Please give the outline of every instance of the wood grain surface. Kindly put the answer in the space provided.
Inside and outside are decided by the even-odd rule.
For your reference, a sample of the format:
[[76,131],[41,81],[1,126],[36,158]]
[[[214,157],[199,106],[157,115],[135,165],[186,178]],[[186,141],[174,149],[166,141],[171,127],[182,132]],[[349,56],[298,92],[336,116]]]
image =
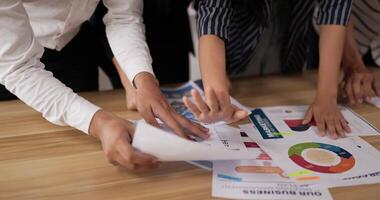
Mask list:
[[[94,199],[190,199],[211,199],[211,172],[200,169],[184,162],[164,163],[159,169],[152,171],[135,173],[115,167],[107,162],[101,148],[100,142],[95,139],[69,127],[62,127],[51,124],[42,118],[40,114],[28,107],[20,101],[10,101],[0,102],[0,199],[65,199]],[[249,77],[232,81],[232,95],[245,105],[253,107],[262,106],[289,105],[309,104],[313,100],[316,83],[316,72],[309,72],[302,75],[281,76],[277,75],[262,77]],[[81,95],[105,109],[127,119],[139,119],[139,113],[126,111],[124,91],[120,90],[111,91],[82,93]],[[374,184],[330,189],[334,199],[340,200],[359,199],[380,199],[380,184]],[[368,104],[351,107],[375,126],[380,128],[380,109]],[[371,144],[380,150],[380,136],[364,138]],[[380,70],[375,70],[376,76],[380,77]]]

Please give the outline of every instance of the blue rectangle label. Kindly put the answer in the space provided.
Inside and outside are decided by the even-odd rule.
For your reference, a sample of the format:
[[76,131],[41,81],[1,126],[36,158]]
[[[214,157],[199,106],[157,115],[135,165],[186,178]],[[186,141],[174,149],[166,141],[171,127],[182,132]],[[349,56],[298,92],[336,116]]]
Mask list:
[[254,109],[250,115],[249,117],[252,122],[256,127],[260,133],[264,140],[265,139],[277,139],[282,138],[284,137],[280,134],[278,134],[279,132],[277,129],[266,115],[262,109]]

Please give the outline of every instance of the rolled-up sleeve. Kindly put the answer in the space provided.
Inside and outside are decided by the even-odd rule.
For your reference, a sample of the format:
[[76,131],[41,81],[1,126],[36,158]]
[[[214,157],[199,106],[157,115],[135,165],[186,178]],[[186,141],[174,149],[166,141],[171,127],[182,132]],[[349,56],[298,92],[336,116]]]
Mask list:
[[9,0],[1,0],[0,6],[0,83],[4,85],[7,89],[28,105],[41,113],[49,121],[58,125],[69,125],[87,133],[93,116],[99,108],[78,95],[55,78],[52,73],[45,70],[43,64],[40,60],[44,50],[42,46],[35,38],[26,12],[21,1]]
[[320,25],[341,25],[343,26],[347,25],[351,11],[352,5],[352,0],[321,0],[319,4],[319,10],[317,18],[317,24]]
[[141,72],[147,72],[154,75],[152,67],[152,59],[150,55],[149,49],[145,39],[145,28],[142,17],[143,9],[143,0],[103,0],[104,5],[108,8],[108,11],[104,18],[104,20],[106,27],[106,32],[108,40],[114,56],[129,79],[132,83],[137,74]]
[[224,39],[228,40],[228,35],[229,27],[233,13],[233,9],[231,5],[231,0],[200,0],[198,4],[197,17],[197,22],[198,36],[200,37],[204,35],[216,35]]

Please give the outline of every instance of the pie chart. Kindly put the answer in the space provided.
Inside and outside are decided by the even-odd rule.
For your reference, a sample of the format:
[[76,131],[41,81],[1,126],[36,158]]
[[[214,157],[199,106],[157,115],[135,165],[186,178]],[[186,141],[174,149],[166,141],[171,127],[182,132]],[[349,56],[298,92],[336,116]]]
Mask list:
[[355,159],[351,153],[340,147],[333,145],[321,143],[311,142],[297,144],[289,148],[288,152],[289,158],[299,166],[306,169],[316,172],[323,173],[342,173],[351,169],[355,164]]

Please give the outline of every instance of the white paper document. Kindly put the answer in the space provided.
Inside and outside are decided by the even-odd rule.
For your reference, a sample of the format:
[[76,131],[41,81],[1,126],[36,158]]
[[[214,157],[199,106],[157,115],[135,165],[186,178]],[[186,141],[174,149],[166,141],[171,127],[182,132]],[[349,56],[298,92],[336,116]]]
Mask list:
[[380,108],[380,97],[373,97],[368,101],[367,102],[371,104],[372,104],[377,107]]
[[213,163],[212,161],[208,160],[202,160],[200,161],[185,161],[188,163],[197,167],[210,171],[212,171]]
[[303,187],[299,186],[288,177],[286,175],[281,168],[276,165],[272,160],[236,160],[234,161],[213,161],[213,168],[212,195],[215,197],[235,199],[251,199],[270,200],[274,199],[315,200],[328,200],[332,198],[327,188],[315,187]]
[[184,139],[170,132],[162,130],[142,122],[138,122],[136,127],[132,145],[135,148],[145,153],[150,154],[156,157],[161,161],[181,161],[204,160],[224,160],[247,159],[253,159],[259,157],[262,152],[259,148],[255,147],[253,143],[247,143],[239,137],[234,135],[240,135],[239,129],[234,128],[224,125],[216,127],[214,126],[209,126],[210,132],[210,138],[202,141],[193,141]]
[[[276,106],[274,107],[266,107],[253,109],[250,116],[250,119],[262,134],[269,138],[281,138],[292,137],[295,135],[299,135],[312,134],[317,135],[318,129],[314,120],[311,123],[303,125],[302,123],[305,114],[308,108],[307,106]],[[348,123],[352,131],[348,136],[361,136],[380,135],[379,130],[373,126],[371,124],[347,107],[341,106],[340,109],[344,117]]]
[[348,137],[335,140],[325,137],[320,137],[315,134],[295,134],[284,137],[273,137],[273,135],[268,135],[269,132],[261,132],[252,124],[240,126],[253,140],[257,142],[262,149],[277,163],[279,163],[281,167],[286,173],[293,180],[301,184],[321,184],[327,187],[332,187],[376,183],[380,183],[380,154],[376,149],[359,137]]

